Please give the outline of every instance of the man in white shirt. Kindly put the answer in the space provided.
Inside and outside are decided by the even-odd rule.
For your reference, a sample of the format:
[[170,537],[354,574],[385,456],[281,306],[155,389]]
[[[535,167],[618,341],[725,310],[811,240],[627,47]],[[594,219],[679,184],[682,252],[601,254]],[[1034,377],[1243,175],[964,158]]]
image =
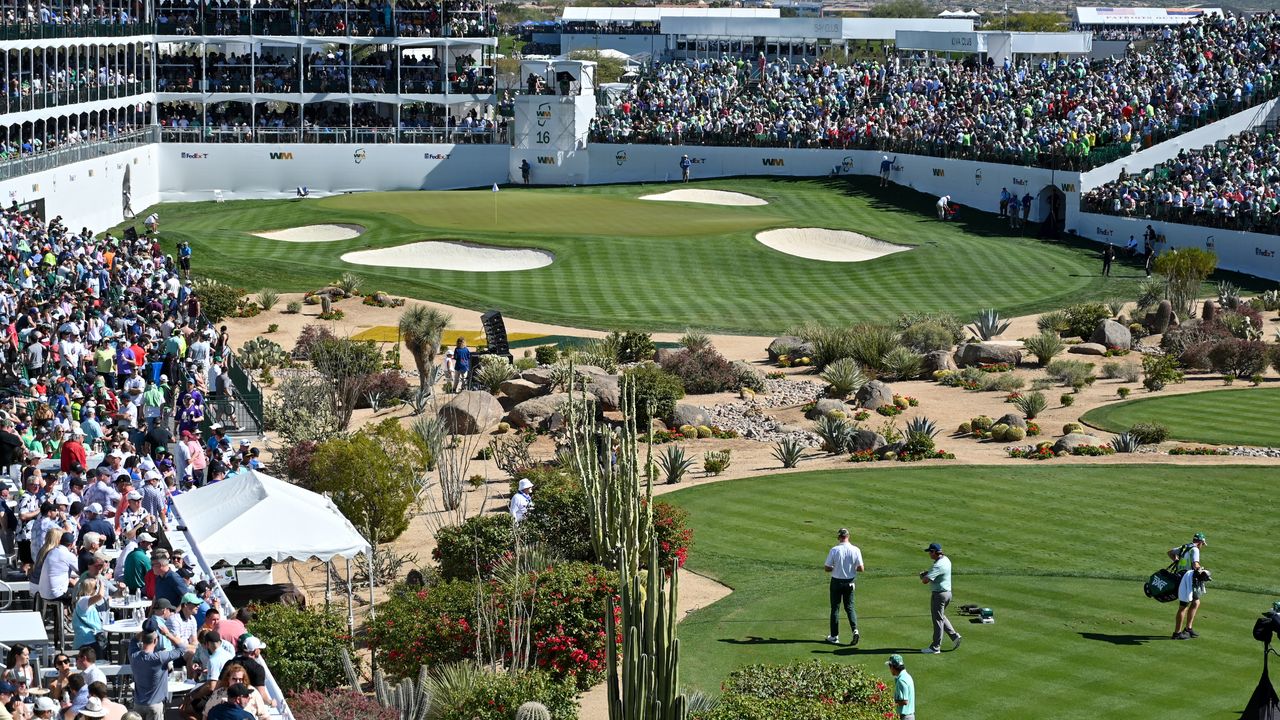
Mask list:
[[510,504],[510,512],[515,522],[518,523],[524,519],[532,505],[531,495],[533,487],[532,482],[526,478],[519,481],[517,491],[512,497]]
[[849,542],[849,529],[842,528],[837,533],[838,543],[830,549],[824,567],[826,572],[831,574],[829,586],[830,606],[830,632],[826,639],[826,643],[839,644],[839,608],[841,604],[852,628],[851,646],[857,645],[860,639],[853,597],[857,573],[865,570],[861,550]]
[[1168,556],[1177,563],[1177,571],[1182,574],[1179,586],[1179,606],[1175,616],[1175,630],[1171,639],[1180,640],[1192,639],[1200,636],[1192,627],[1205,589],[1203,578],[1204,569],[1200,562],[1201,550],[1206,544],[1205,533],[1197,532],[1190,543],[1168,550]]

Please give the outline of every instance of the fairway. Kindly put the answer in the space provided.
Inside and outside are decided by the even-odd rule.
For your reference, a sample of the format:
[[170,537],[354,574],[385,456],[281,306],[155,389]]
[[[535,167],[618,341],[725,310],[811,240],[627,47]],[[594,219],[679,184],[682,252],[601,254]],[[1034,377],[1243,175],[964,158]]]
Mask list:
[[1225,445],[1245,445],[1280,447],[1280,388],[1241,389],[1237,390],[1223,390],[1145,398],[1100,407],[1087,412],[1082,418],[1085,423],[1114,432],[1126,432],[1133,424],[1141,422],[1162,424],[1169,428],[1171,439]]
[[[680,330],[691,327],[730,332],[777,333],[806,321],[849,322],[890,318],[906,311],[949,311],[965,317],[992,305],[1008,315],[1040,311],[1087,299],[1131,295],[1139,269],[1120,267],[1113,278],[1101,278],[1095,251],[1013,235],[994,218],[974,212],[962,223],[938,223],[932,216],[933,199],[903,188],[878,188],[871,178],[850,179],[743,179],[696,183],[696,188],[731,190],[766,199],[769,205],[742,208],[637,199],[670,185],[643,185],[435,192],[362,193],[318,199],[175,204],[161,206],[161,236],[167,249],[184,240],[194,247],[196,266],[214,278],[255,290],[266,286],[281,291],[313,290],[349,271],[363,277],[365,291],[379,290],[479,309],[497,308],[514,317],[581,327]],[[340,260],[343,253],[439,239],[548,250],[556,259],[549,267],[513,272],[491,273],[351,265]],[[775,251],[754,240],[756,232],[783,227],[818,227],[853,231],[913,249],[864,262],[837,263],[808,260]],[[256,237],[252,233],[320,223],[352,223],[367,228],[358,239],[322,243],[289,243]]]
[[[1158,718],[1201,720],[1236,718],[1253,689],[1261,668],[1261,646],[1250,633],[1254,619],[1280,595],[1272,546],[1280,525],[1274,513],[1254,513],[1258,498],[1271,491],[1270,468],[1240,467],[1098,466],[1052,468],[1023,466],[882,469],[790,474],[698,486],[663,497],[688,509],[696,540],[688,566],[733,587],[733,595],[693,614],[680,625],[682,678],[689,688],[716,692],[727,673],[741,664],[815,658],[867,665],[872,672],[887,674],[882,664],[890,653],[902,652],[916,680],[920,716],[954,719],[1017,718]],[[1187,541],[1198,530],[1209,536],[1204,562],[1215,574],[1195,626],[1203,637],[1190,641],[1170,641],[1176,604],[1160,604],[1142,595],[1142,580],[1165,562],[1165,550]],[[827,578],[821,566],[838,527],[848,526],[865,556],[867,571],[859,577],[856,597],[862,640],[857,648],[827,646]],[[929,593],[915,575],[931,564],[923,549],[930,541],[940,542],[955,564],[953,622],[965,638],[962,649],[935,657],[917,654],[930,641]],[[970,602],[995,609],[995,625],[972,625],[955,610]],[[1194,676],[1195,692],[1170,690]],[[1178,509],[1195,506],[1193,518]],[[843,641],[850,635],[842,619]]]

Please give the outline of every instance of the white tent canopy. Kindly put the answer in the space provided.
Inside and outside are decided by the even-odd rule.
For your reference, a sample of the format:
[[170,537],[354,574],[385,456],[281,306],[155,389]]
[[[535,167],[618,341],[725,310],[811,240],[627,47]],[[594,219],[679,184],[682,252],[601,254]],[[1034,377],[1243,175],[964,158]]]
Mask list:
[[176,496],[174,502],[191,535],[209,565],[222,561],[234,564],[244,561],[260,562],[268,558],[278,561],[314,558],[327,562],[336,556],[348,558],[369,552],[369,544],[328,498],[255,471],[245,470],[231,478]]

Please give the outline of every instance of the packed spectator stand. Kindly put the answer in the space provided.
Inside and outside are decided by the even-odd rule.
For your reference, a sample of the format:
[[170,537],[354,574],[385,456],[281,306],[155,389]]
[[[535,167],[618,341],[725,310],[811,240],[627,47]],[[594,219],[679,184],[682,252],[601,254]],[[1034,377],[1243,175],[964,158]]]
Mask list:
[[1280,145],[1272,127],[1238,134],[1199,149],[1180,151],[1177,156],[1150,169],[1130,175],[1122,172],[1118,179],[1088,192],[1082,199],[1082,209],[1091,212],[1280,235]]
[[5,338],[0,374],[0,539],[0,649],[6,662],[0,680],[0,703],[13,718],[99,716],[104,707],[118,717],[129,708],[146,718],[160,718],[182,703],[199,718],[225,698],[237,680],[254,693],[252,704],[260,720],[291,717],[268,670],[263,645],[245,629],[252,613],[233,608],[183,526],[172,499],[196,488],[234,478],[259,466],[258,453],[248,438],[235,442],[230,434],[248,423],[226,365],[230,352],[227,335],[204,320],[190,281],[191,254],[181,246],[176,259],[163,253],[153,233],[95,237],[86,228],[74,233],[56,218],[47,223],[14,207],[0,213],[5,281],[0,290],[0,322]]
[[159,0],[155,7],[155,33],[160,35],[201,36],[233,36],[256,35],[327,37],[384,37],[439,38],[487,37],[497,34],[497,11],[493,5],[476,0],[411,0],[393,3],[384,1],[343,3],[267,1],[250,3],[246,0],[231,0],[215,3],[203,3],[192,0]]
[[970,58],[960,64],[902,59],[856,61],[849,65],[725,56],[719,59],[660,63],[648,66],[625,92],[612,94],[594,122],[591,136],[596,142],[858,148],[1067,169],[1089,169],[1276,96],[1280,56],[1280,20],[1272,13],[1210,17],[1170,30],[1168,38],[1131,48],[1124,56],[1091,64],[1086,58],[1025,60],[999,65]]

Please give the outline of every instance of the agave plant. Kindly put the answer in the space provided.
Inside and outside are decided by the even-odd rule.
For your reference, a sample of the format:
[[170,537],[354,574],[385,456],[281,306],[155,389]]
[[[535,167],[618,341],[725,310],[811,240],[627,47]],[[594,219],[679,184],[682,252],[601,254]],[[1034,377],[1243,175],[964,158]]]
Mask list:
[[1239,287],[1229,281],[1224,280],[1217,283],[1217,290],[1219,305],[1224,308],[1229,309],[1237,309],[1241,302],[1240,291]]
[[934,438],[940,431],[937,425],[932,419],[925,417],[916,417],[909,420],[906,425],[904,432],[906,436],[921,435],[930,438]]
[[1042,367],[1046,365],[1057,355],[1065,349],[1065,344],[1056,332],[1045,331],[1037,335],[1024,340],[1024,346],[1027,352],[1036,356],[1037,364]]
[[993,309],[985,309],[980,311],[973,324],[969,326],[970,331],[980,340],[988,340],[1001,334],[1010,326],[1010,321],[1002,320],[997,310]]
[[695,463],[693,458],[687,457],[683,449],[676,446],[668,446],[658,458],[657,462],[662,471],[666,484],[678,484]]
[[1280,310],[1280,290],[1272,289],[1264,292],[1261,296],[1261,300],[1265,311],[1273,311]]
[[805,446],[796,437],[785,437],[777,442],[772,452],[773,456],[781,463],[783,468],[795,468],[800,460]]
[[837,454],[844,452],[851,444],[854,427],[842,418],[823,416],[816,421],[814,431],[823,442],[823,449],[830,453]]
[[1109,444],[1117,453],[1135,453],[1143,444],[1139,437],[1129,432],[1113,436]]
[[1043,393],[1038,391],[1033,392],[1019,396],[1013,400],[1013,404],[1024,414],[1027,419],[1034,419],[1038,415],[1045,410],[1048,404],[1047,400]]

